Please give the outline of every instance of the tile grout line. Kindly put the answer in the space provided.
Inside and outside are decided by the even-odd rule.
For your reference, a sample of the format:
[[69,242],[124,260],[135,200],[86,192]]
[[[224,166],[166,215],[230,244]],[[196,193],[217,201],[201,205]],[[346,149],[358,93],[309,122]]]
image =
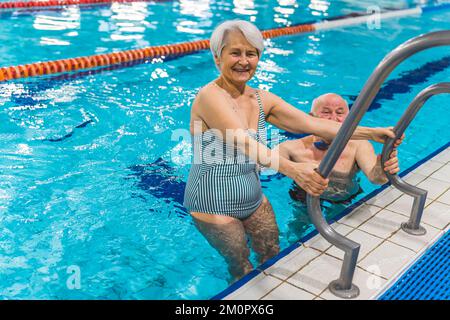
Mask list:
[[[373,235],[369,233],[358,229],[358,231],[362,232],[375,237],[381,240],[383,240],[381,243],[367,253],[363,256],[358,256],[358,259],[357,264],[367,257],[367,256],[380,246],[386,239],[384,239],[378,236]],[[344,260],[340,258],[332,255],[331,253],[327,252],[325,252],[325,254],[326,254],[333,257],[340,259],[338,260]]]
[[[425,209],[429,207],[432,204],[436,202],[448,206],[450,206],[449,204],[443,203],[437,200],[430,199],[431,201],[423,208]],[[421,224],[426,224],[424,225],[437,229],[442,230],[444,230],[439,227],[426,222],[421,219]],[[385,208],[385,210],[400,215],[405,218],[409,218],[410,216],[405,215],[404,213],[400,213],[388,208]],[[367,233],[369,233],[368,231]]]
[[[397,245],[412,252],[414,255],[413,257],[418,254],[418,253],[411,249],[392,242],[387,239],[384,239],[376,248],[372,250],[372,252],[381,246],[386,243]],[[387,278],[381,275],[371,272],[367,269],[361,265],[358,265],[358,268],[359,267],[365,271],[381,278],[385,280],[389,281],[389,278]],[[367,255],[359,262],[361,262],[369,255]]]
[[[422,174],[416,170],[420,170],[420,167],[419,167],[409,173],[418,174],[425,176],[425,178],[424,179],[419,181],[415,186],[423,182],[429,178],[431,178],[432,173],[433,174],[442,168],[446,166],[446,164],[443,164],[443,165],[434,171],[427,175],[428,174]],[[384,208],[378,205],[368,203],[367,201],[373,200],[373,198],[369,199],[363,202],[368,205],[372,205],[383,209],[387,209],[385,208],[390,205],[394,202],[398,200],[399,198],[405,194],[406,193],[402,193],[402,194],[394,199],[390,202],[386,204],[385,204]],[[389,186],[393,188],[389,191],[393,191],[396,190],[402,192],[396,188],[392,185]],[[425,163],[420,166],[422,166],[429,162],[425,162]],[[433,161],[431,158],[429,161]],[[402,176],[402,178],[401,179],[405,181]],[[442,180],[436,179],[437,180],[441,181]]]
[[384,241],[386,241],[390,243],[401,247],[409,250],[415,253],[421,252],[420,251],[422,248],[417,251],[414,250],[410,248],[405,246],[406,245],[399,244],[390,240],[391,239],[393,235],[397,234],[398,232],[402,232],[402,231],[401,227],[399,230],[390,236]]
[[[386,207],[382,209],[384,209],[391,212],[396,213],[408,218],[411,216],[409,215],[404,214],[406,213],[402,213],[398,212],[393,210],[395,209],[388,208]],[[425,209],[429,206],[435,201],[437,201],[434,199],[428,198],[426,199],[431,201],[427,204],[425,204],[424,209]],[[401,196],[406,195],[408,194],[404,194]],[[400,199],[399,197],[396,201]],[[412,204],[411,207],[412,209]],[[388,206],[390,206],[389,204]]]
[[271,290],[261,298],[258,300],[260,300],[265,297],[272,292],[277,288],[284,284],[287,284],[292,286],[296,288],[306,292],[314,296],[315,299],[317,296],[318,295],[312,292],[307,290],[308,289],[303,288],[291,283],[286,281],[288,279],[284,280],[274,275],[269,275],[269,276],[281,281],[282,281],[281,283]]
[[[383,208],[377,206],[365,204],[367,206],[373,206],[379,209],[380,210],[378,210],[366,220],[365,220],[360,224],[355,227],[345,223],[346,222],[340,222],[338,223],[343,224],[349,227],[351,227],[355,229],[359,229],[359,227],[363,225],[365,223],[371,219],[380,212]],[[347,216],[349,220],[352,217],[350,216],[356,212],[351,212],[353,213],[351,215]],[[362,207],[357,207],[360,208]],[[356,211],[356,209],[354,210]]]
[[[422,167],[431,161],[434,163],[437,163],[442,164],[438,169],[436,169],[429,174],[428,175],[424,174],[421,174],[429,177],[433,174],[447,165],[447,163],[445,163],[443,164],[440,162],[433,160],[433,158],[430,159],[414,170],[412,172],[420,173],[416,171],[420,170],[420,167]],[[447,147],[446,151],[448,149]]]
[[[401,194],[395,198],[390,202],[386,204],[385,203],[385,207],[388,206],[394,202],[404,194]],[[381,207],[377,205],[368,203],[366,200],[364,203],[368,205],[373,205],[379,207],[383,209],[383,207]],[[399,191],[395,188],[393,188],[389,191]],[[375,199],[373,198],[372,198],[368,200],[369,201]]]
[[[305,291],[309,292],[314,295],[319,296],[321,293],[318,295],[309,291],[294,284],[287,281],[290,279],[299,272],[309,265],[315,260],[327,254],[325,252],[320,250],[314,249],[315,250],[320,252],[320,254],[311,260],[306,264],[302,266],[299,270],[292,274],[287,278],[284,281],[292,285]],[[341,260],[340,258],[339,260]]]
[[321,251],[311,247],[307,247],[302,244],[302,246],[304,249],[308,248],[319,252],[320,254],[310,260],[296,271],[289,276],[285,279],[284,280],[281,278],[274,275],[268,273],[267,275],[279,280],[283,281],[282,282],[270,291],[270,292],[263,296],[264,297],[268,294],[273,291],[278,287],[285,283],[292,285],[297,288],[307,292],[315,296],[317,296],[316,294],[309,291],[296,285],[289,282],[287,280],[291,278],[307,266],[313,261],[318,258],[324,254],[325,253]]

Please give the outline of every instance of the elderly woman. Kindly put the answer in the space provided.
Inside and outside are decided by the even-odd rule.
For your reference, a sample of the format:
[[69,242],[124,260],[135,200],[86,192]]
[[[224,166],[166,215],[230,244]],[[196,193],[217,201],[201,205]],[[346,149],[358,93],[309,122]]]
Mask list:
[[[196,226],[206,239],[227,260],[229,272],[235,281],[253,269],[249,259],[250,252],[247,243],[247,237],[261,264],[279,252],[279,233],[271,204],[262,192],[259,177],[259,164],[271,168],[291,178],[307,192],[318,197],[327,187],[328,180],[323,178],[315,171],[316,165],[308,163],[296,163],[281,157],[266,147],[265,121],[284,130],[295,133],[311,133],[331,142],[341,126],[337,122],[313,117],[295,108],[276,95],[266,91],[249,87],[247,83],[254,75],[264,48],[262,33],[252,24],[246,21],[235,20],[224,22],[215,29],[209,42],[215,63],[221,74],[218,78],[202,87],[193,103],[191,111],[190,129],[193,139],[194,162],[191,167],[184,198],[184,204],[190,213]],[[381,143],[387,136],[394,137],[392,130],[383,128],[370,128],[358,127],[351,139],[370,139]]]

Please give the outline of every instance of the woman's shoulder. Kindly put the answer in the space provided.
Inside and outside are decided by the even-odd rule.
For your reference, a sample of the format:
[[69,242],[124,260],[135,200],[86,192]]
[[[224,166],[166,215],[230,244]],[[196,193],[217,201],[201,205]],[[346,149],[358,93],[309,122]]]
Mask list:
[[218,98],[223,95],[222,89],[218,86],[213,81],[209,83],[200,88],[197,94],[197,100],[198,98],[205,99],[214,99]]
[[[218,86],[213,83],[215,82],[210,82],[199,89],[199,90],[195,98],[192,106],[194,111],[201,113],[204,108],[210,108],[211,106],[215,106],[224,103],[227,97],[224,95],[223,90]],[[223,101],[222,103],[219,101]]]
[[271,112],[274,106],[278,104],[278,99],[280,99],[279,97],[272,93],[266,90],[260,89],[256,89],[256,91],[260,97],[263,105],[264,107],[264,112],[266,116],[266,120],[268,118],[267,117]]
[[255,90],[259,95],[264,102],[270,105],[272,105],[275,100],[276,98],[277,100],[278,96],[274,94],[269,91],[262,89],[255,89]]
[[266,90],[257,88],[251,88],[252,90],[253,91],[257,93],[263,98],[263,97],[265,98],[269,96],[270,94],[270,92]]

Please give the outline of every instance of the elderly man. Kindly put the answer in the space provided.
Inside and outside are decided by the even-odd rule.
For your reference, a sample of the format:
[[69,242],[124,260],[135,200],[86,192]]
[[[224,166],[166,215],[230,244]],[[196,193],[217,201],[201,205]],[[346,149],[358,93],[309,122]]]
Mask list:
[[[375,154],[374,148],[368,140],[350,140],[342,153],[329,177],[329,183],[327,188],[320,198],[337,203],[347,202],[361,192],[359,184],[356,180],[356,173],[361,169],[369,180],[375,184],[382,184],[388,181],[384,171],[394,174],[399,172],[397,153],[396,149],[391,153],[390,158],[386,163],[384,170],[381,166],[381,156]],[[281,156],[295,162],[299,162],[303,163],[307,162],[319,164],[326,154],[329,144],[320,137],[313,135],[299,139],[282,142],[277,148]],[[327,93],[316,98],[313,102],[310,114],[315,117],[331,120],[341,123],[345,120],[349,112],[348,106],[345,100],[339,95],[332,93]],[[290,192],[291,197],[296,200],[305,201],[306,196],[306,192],[297,185]],[[395,146],[398,146],[402,140],[397,140]]]

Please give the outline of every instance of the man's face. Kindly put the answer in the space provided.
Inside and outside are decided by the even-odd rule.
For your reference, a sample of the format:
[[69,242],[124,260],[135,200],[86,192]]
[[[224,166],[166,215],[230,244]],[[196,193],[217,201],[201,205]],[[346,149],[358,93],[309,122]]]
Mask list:
[[333,99],[326,102],[317,107],[314,113],[318,117],[326,119],[335,121],[341,123],[345,120],[349,112],[349,110],[344,101],[337,99]]

